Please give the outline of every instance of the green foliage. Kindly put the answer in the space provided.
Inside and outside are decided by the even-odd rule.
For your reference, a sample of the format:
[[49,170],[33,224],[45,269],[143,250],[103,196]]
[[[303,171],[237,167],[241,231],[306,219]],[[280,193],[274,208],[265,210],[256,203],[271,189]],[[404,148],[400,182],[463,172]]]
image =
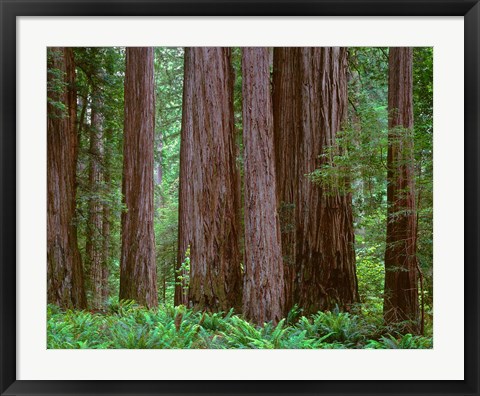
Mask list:
[[47,73],[48,77],[47,82],[47,102],[52,106],[54,111],[47,114],[51,118],[62,118],[67,117],[68,113],[65,104],[60,99],[61,95],[66,91],[68,85],[66,81],[65,82],[66,73],[60,69],[53,67],[54,64],[58,64],[63,62],[62,55],[59,51],[53,50],[51,48],[47,48]]
[[[76,69],[76,84],[79,105],[77,111],[79,142],[79,147],[77,173],[77,220],[78,244],[87,275],[85,278],[88,291],[90,289],[89,262],[86,253],[88,223],[89,203],[94,199],[100,203],[109,210],[110,234],[108,238],[109,251],[106,264],[110,274],[109,283],[110,295],[118,295],[119,285],[119,271],[121,216],[124,206],[122,202],[121,184],[123,160],[124,65],[125,59],[125,52],[123,48],[115,47],[79,47],[74,49]],[[101,113],[103,117],[103,131],[101,144],[104,153],[98,158],[103,176],[101,181],[93,190],[89,178],[89,165],[91,161],[99,153],[91,153],[90,146],[91,112],[94,106],[96,111]],[[94,230],[92,242],[100,247],[104,241],[102,230]]]
[[[287,348],[432,348],[432,338],[397,334],[394,328],[383,328],[382,307],[383,301],[386,206],[386,167],[388,143],[387,106],[388,82],[388,48],[349,48],[349,102],[348,117],[336,138],[336,145],[323,152],[324,165],[310,175],[311,181],[352,194],[354,217],[358,285],[361,301],[350,313],[326,312],[305,317],[296,305],[278,325],[255,326],[233,312],[221,313],[194,312],[183,307],[173,307],[178,243],[178,198],[183,82],[183,48],[155,48],[155,79],[156,101],[155,134],[155,237],[159,301],[163,304],[157,310],[147,310],[130,301],[118,301],[117,297],[111,297],[105,312],[63,311],[53,305],[48,307],[48,348]],[[74,48],[77,71],[79,154],[77,173],[77,224],[79,245],[84,264],[89,201],[95,198],[110,209],[110,251],[108,259],[110,296],[118,296],[121,216],[123,210],[121,186],[123,154],[123,93],[125,53],[123,48],[99,48]],[[432,334],[433,188],[433,48],[414,48],[414,147],[418,216],[418,259],[425,277],[426,335]],[[88,165],[94,153],[90,153],[90,115],[95,99],[101,99],[104,122],[102,171],[108,170],[111,180],[102,182],[98,191],[89,190]],[[232,65],[234,72],[234,107],[235,129],[243,199],[241,48],[232,48]],[[50,67],[47,71],[51,77],[47,89],[58,96],[67,88],[62,70]],[[284,232],[291,231],[294,204],[282,202],[279,211]],[[180,281],[188,288],[190,261],[188,253],[178,272]],[[51,105],[64,117],[66,110],[62,101],[50,101]],[[49,65],[57,54],[48,50]]]
[[289,325],[293,325],[295,323],[300,319],[303,309],[298,306],[298,304],[295,304],[290,310],[287,315],[286,319],[286,323]]
[[361,344],[366,338],[365,331],[365,324],[357,316],[353,316],[348,313],[341,312],[335,310],[332,312],[320,312],[312,316],[310,320],[303,316],[297,326],[301,329],[305,331],[308,337],[317,338],[322,341],[327,341],[331,344],[341,344],[347,348],[354,348]]
[[190,247],[189,245],[185,253],[185,258],[178,269],[176,271],[177,275],[177,279],[180,281],[177,284],[181,285],[184,290],[187,291],[189,287],[190,281]]
[[384,281],[385,232],[387,207],[386,187],[388,142],[388,48],[349,48],[349,76],[348,99],[349,103],[348,118],[337,135],[335,146],[327,147],[323,155],[323,165],[309,175],[312,182],[320,184],[335,192],[351,193],[354,218],[356,257],[358,287],[361,303],[354,308],[356,313],[381,327]]
[[[312,181],[345,193],[352,193],[352,197],[357,254],[361,256],[364,250],[374,248],[377,261],[383,259],[385,244],[385,230],[387,206],[386,187],[388,140],[388,114],[387,110],[388,94],[388,48],[355,47],[349,49],[349,76],[348,99],[349,103],[348,118],[337,135],[335,146],[327,147],[322,155],[324,164],[309,175]],[[360,294],[366,294],[360,289]]]
[[[156,106],[155,129],[155,157],[157,182],[155,191],[157,203],[173,202],[178,200],[180,149],[180,137],[182,114],[183,82],[183,48],[156,47],[155,52],[155,89],[156,93],[155,102]],[[161,184],[158,184],[159,169],[161,169]]]
[[178,206],[177,202],[171,201],[167,201],[156,210],[156,220],[154,223],[154,227],[156,242],[156,255],[159,301],[165,304],[170,304],[173,302],[175,285],[175,271],[177,258],[178,240]]
[[72,311],[63,311],[53,305],[49,305],[47,311],[47,344],[49,349],[79,349],[83,348],[100,349],[192,349],[328,349],[363,348],[376,349],[399,348],[407,349],[432,348],[432,338],[407,335],[391,336],[391,329],[383,328],[367,316],[356,315],[335,310],[331,312],[320,312],[308,318],[302,315],[294,324],[283,318],[276,326],[271,323],[266,323],[262,326],[257,326],[245,320],[231,310],[227,313],[211,313],[194,311],[183,306],[174,307],[169,305],[149,310],[131,301],[111,301],[106,312]]
[[159,301],[169,305],[173,302],[175,285],[175,270],[177,258],[178,214],[179,167],[180,159],[180,137],[182,114],[183,82],[183,48],[176,48],[156,47],[155,52],[155,101],[156,105],[155,128],[155,199],[156,213],[154,225],[156,244],[156,254]]
[[[383,300],[383,272],[385,248],[385,233],[387,206],[387,190],[388,116],[387,112],[388,94],[388,48],[349,48],[349,83],[348,96],[349,104],[348,119],[337,134],[335,146],[327,147],[321,156],[323,165],[309,175],[312,181],[326,187],[332,191],[352,193],[359,291],[363,307],[358,309],[365,314],[380,313]],[[424,287],[423,296],[426,306],[427,316],[431,314],[433,287],[432,281],[433,253],[433,47],[415,47],[414,51],[413,74],[414,86],[413,93],[414,121],[413,140],[414,144],[416,199],[418,222],[417,256],[424,276]],[[402,130],[397,135],[404,136],[406,131]]]
[[413,71],[414,86],[413,91],[414,117],[414,148],[416,175],[417,203],[418,226],[417,255],[424,277],[424,296],[427,307],[431,307],[433,302],[433,176],[433,47],[415,47],[413,51],[414,58]]
[[[382,246],[383,245],[361,244],[357,251],[356,261],[357,269],[357,274],[358,286],[361,302],[370,306],[376,305],[377,309],[381,307],[383,302],[384,282],[385,273],[383,259],[379,257],[379,252],[383,253]],[[360,239],[357,235],[357,240]]]
[[433,348],[433,343],[431,337],[414,336],[412,334],[400,335],[395,337],[390,334],[386,335],[381,337],[378,341],[374,340],[370,340],[365,347],[367,349],[429,349]]

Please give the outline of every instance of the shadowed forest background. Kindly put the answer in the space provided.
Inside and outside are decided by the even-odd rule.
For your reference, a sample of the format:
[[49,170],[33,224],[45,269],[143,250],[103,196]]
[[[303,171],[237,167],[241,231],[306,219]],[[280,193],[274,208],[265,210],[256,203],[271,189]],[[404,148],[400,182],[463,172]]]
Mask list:
[[201,47],[190,48],[48,47],[47,88],[47,348],[433,348],[433,48],[382,48],[353,47],[245,48]]

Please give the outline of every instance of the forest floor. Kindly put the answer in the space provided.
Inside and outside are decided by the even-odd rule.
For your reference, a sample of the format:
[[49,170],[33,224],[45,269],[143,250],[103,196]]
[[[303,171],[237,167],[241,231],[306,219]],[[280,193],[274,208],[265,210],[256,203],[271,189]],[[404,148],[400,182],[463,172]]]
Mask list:
[[269,322],[262,327],[253,325],[231,311],[227,313],[205,313],[192,311],[183,307],[162,306],[156,309],[148,310],[131,302],[110,303],[106,311],[64,311],[53,305],[48,305],[47,316],[47,348],[53,349],[221,349],[428,349],[433,347],[433,339],[429,330],[426,336],[403,334],[382,325],[381,314],[356,315],[335,310],[331,312],[320,312],[307,318],[294,308],[276,327]]

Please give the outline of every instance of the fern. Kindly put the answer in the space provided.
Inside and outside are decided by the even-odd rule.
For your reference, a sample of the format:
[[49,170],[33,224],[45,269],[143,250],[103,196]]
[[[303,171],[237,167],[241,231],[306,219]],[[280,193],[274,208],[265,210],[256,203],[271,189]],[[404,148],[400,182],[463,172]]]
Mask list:
[[309,317],[295,315],[302,311],[293,308],[289,315],[276,325],[267,322],[262,326],[257,326],[234,314],[233,309],[226,313],[197,312],[182,306],[161,306],[157,309],[147,309],[131,301],[118,301],[112,300],[106,313],[94,313],[87,311],[64,311],[53,305],[47,306],[47,348],[60,349],[185,349],[193,348],[204,349],[226,349],[230,348],[249,349],[332,349],[355,348],[380,349],[420,349],[432,348],[432,338],[398,333],[393,329],[379,326],[380,321],[376,316],[373,321],[367,316],[356,315],[340,312],[337,308],[331,312],[320,312]]

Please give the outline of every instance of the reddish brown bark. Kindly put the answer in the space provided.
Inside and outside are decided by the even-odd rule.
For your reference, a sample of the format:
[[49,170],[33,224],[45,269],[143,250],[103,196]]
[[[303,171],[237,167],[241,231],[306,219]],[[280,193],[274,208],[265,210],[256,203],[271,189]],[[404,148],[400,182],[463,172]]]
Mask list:
[[[74,56],[71,48],[48,48],[49,54],[48,58],[47,147],[47,299],[49,303],[53,303],[65,308],[86,308],[87,303],[84,286],[82,263],[78,248],[75,217],[76,197],[76,170],[78,151],[78,138],[76,128],[76,101]],[[61,109],[62,104],[66,109]]]
[[295,131],[300,129],[295,112],[295,91],[296,81],[295,76],[297,64],[297,49],[289,48],[274,48],[273,61],[273,88],[274,140],[277,195],[277,200],[280,223],[282,252],[284,267],[285,303],[285,314],[294,306],[294,290],[297,279],[297,269],[295,265],[296,232],[295,205],[298,189],[298,176],[299,168],[296,160],[299,140]]
[[125,95],[124,157],[122,189],[126,210],[122,215],[122,235],[120,289],[120,299],[132,299],[148,307],[153,307],[158,305],[154,234],[153,224],[154,214],[154,114],[155,110],[154,101],[154,78],[153,47],[145,47],[141,48],[126,48]]
[[90,195],[89,199],[86,241],[87,266],[90,277],[92,299],[91,302],[92,308],[97,309],[101,308],[103,304],[103,298],[102,294],[103,284],[103,223],[103,209],[100,197],[102,178],[101,165],[103,153],[102,135],[103,129],[103,116],[101,112],[102,102],[100,98],[100,91],[97,86],[93,91],[93,100],[91,112],[89,159],[89,189]]
[[387,215],[387,243],[385,255],[385,285],[384,318],[387,324],[403,324],[406,330],[417,333],[419,325],[418,280],[416,254],[416,221],[413,142],[413,92],[412,65],[413,53],[412,48],[390,48],[389,61],[389,85],[388,98],[389,120],[389,143],[387,164],[388,168],[387,179],[388,184],[387,191],[388,210]]
[[286,310],[290,309],[293,303],[298,303],[307,314],[337,306],[344,310],[358,300],[357,282],[355,268],[354,238],[351,196],[342,185],[348,187],[348,180],[338,180],[339,187],[312,183],[306,175],[328,162],[333,164],[331,158],[319,157],[329,147],[335,145],[335,137],[346,117],[347,103],[347,53],[345,48],[276,48],[274,56],[274,110],[276,157],[279,205],[282,209],[283,251],[285,265],[287,302]]
[[280,231],[277,211],[273,131],[273,117],[270,86],[269,50],[263,46],[253,48],[243,48],[242,65],[243,75],[242,79],[243,107],[243,127],[245,187],[245,264],[243,303],[243,312],[246,317],[260,325],[269,321],[276,323],[283,317],[284,299],[284,286]]
[[190,246],[190,278],[188,296],[182,292],[182,286],[176,286],[175,304],[185,303],[198,309],[217,310],[227,310],[232,307],[239,308],[241,299],[241,283],[239,255],[239,176],[236,164],[236,148],[234,140],[233,91],[233,77],[231,67],[231,51],[227,48],[217,47],[213,48],[186,48],[185,53],[185,69],[181,142],[179,209],[179,244],[177,269],[185,259],[185,253]]

